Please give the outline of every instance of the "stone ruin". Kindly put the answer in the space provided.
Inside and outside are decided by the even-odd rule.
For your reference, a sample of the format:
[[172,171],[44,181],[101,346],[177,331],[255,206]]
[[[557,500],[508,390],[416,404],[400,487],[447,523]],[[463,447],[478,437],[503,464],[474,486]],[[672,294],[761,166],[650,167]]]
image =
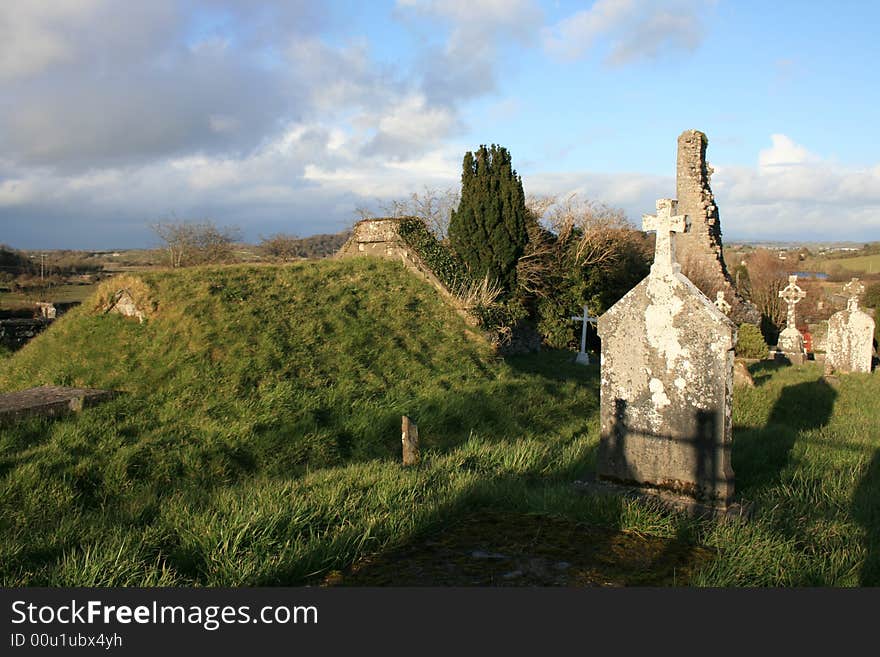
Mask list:
[[720,293],[732,307],[727,314],[737,324],[745,322],[759,325],[760,313],[753,305],[743,300],[736,291],[735,286],[724,261],[720,218],[717,204],[710,186],[710,180],[713,170],[706,161],[706,151],[708,140],[705,134],[696,130],[685,130],[678,139],[676,187],[679,212],[690,218],[690,230],[677,236],[678,260],[681,264],[683,273],[710,299],[716,299]]
[[871,372],[875,320],[859,308],[859,297],[865,290],[858,278],[854,278],[843,288],[848,297],[847,308],[834,314],[829,320],[826,348],[825,373],[829,375],[836,373]]
[[399,225],[405,219],[395,218],[365,219],[356,223],[351,236],[337,253],[337,257],[373,256],[400,261],[410,270],[428,282],[448,298],[454,298],[452,292],[433,272],[415,251],[404,241],[399,232]]
[[662,198],[657,204],[657,216],[644,216],[644,230],[656,230],[655,258],[649,275],[597,320],[601,340],[601,385],[600,408],[601,435],[597,463],[597,479],[601,482],[631,486],[716,512],[730,508],[734,492],[734,475],[731,464],[731,409],[736,325],[683,274],[675,259],[675,238],[686,231],[687,217],[677,214],[677,201]]
[[[336,257],[372,256],[401,261],[405,267],[435,287],[451,304],[456,311],[471,327],[478,326],[478,321],[462,308],[460,300],[433,272],[414,249],[409,246],[400,235],[399,226],[407,218],[377,218],[359,221],[354,228],[351,236],[338,252]],[[520,324],[502,337],[487,335],[499,354],[506,355],[529,353],[540,351],[541,345],[541,338],[538,332],[526,324]]]
[[139,308],[132,295],[129,291],[125,289],[118,290],[106,311],[108,313],[115,313],[120,314],[125,317],[132,317],[138,319],[139,323],[143,323],[146,318],[145,312]]

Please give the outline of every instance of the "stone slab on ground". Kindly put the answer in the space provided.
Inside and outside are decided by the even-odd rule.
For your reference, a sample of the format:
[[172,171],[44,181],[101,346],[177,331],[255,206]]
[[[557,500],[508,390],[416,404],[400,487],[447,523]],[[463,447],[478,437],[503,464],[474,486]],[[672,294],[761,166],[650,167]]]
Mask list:
[[78,388],[58,386],[42,386],[10,393],[0,394],[0,424],[7,424],[27,417],[36,416],[52,417],[78,411],[85,407],[92,406],[121,394],[115,391],[87,388]]

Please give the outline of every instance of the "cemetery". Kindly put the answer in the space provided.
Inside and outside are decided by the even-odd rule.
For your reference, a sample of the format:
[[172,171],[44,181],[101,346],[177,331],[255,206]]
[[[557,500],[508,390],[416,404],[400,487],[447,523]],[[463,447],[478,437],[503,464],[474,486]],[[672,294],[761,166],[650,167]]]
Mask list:
[[[127,274],[107,280],[84,302],[3,361],[0,371],[1,580],[4,586],[632,586],[867,586],[880,584],[880,383],[874,362],[875,318],[859,306],[865,288],[855,277],[838,291],[847,306],[829,316],[822,362],[806,346],[797,307],[810,299],[794,274],[772,296],[785,306],[785,326],[769,348],[758,329],[762,312],[737,286],[725,263],[718,207],[709,184],[705,134],[689,129],[678,138],[677,198],[661,198],[639,228],[611,228],[624,256],[641,260],[587,299],[575,296],[553,269],[572,252],[581,256],[595,246],[595,226],[553,233],[528,222],[520,182],[501,147],[465,155],[463,180],[477,193],[488,187],[468,179],[500,165],[507,231],[520,231],[511,244],[472,236],[499,235],[465,195],[442,242],[415,216],[361,220],[335,258],[268,265],[209,265]],[[742,357],[740,336],[761,344]],[[551,335],[563,335],[563,349],[551,343]]]

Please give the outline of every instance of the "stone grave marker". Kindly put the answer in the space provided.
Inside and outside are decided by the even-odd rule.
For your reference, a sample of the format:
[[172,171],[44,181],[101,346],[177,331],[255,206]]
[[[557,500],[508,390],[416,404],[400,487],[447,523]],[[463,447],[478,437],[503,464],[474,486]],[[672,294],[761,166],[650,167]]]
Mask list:
[[731,465],[731,408],[736,327],[681,271],[675,259],[675,234],[687,230],[687,216],[676,215],[677,201],[663,198],[657,202],[657,215],[643,217],[643,230],[656,230],[655,258],[649,275],[597,320],[601,340],[601,390],[600,409],[601,435],[597,461],[597,479],[602,482],[626,485],[683,502],[689,508],[700,507],[713,513],[730,508],[734,492],[734,475]]
[[578,321],[582,322],[581,340],[580,345],[580,350],[577,355],[575,362],[584,365],[589,365],[590,363],[589,355],[586,351],[586,333],[587,325],[590,324],[596,325],[597,319],[599,318],[589,316],[588,308],[585,304],[583,307],[583,316],[573,316],[571,319],[576,322]]
[[418,428],[415,422],[411,420],[408,416],[402,416],[402,460],[404,466],[411,466],[418,465],[420,458]]
[[777,294],[787,303],[787,316],[786,327],[780,334],[778,340],[777,351],[794,364],[802,364],[804,360],[804,337],[796,327],[796,316],[795,305],[806,296],[806,292],[797,285],[797,275],[790,275],[788,285]]
[[870,372],[872,357],[875,320],[866,313],[859,309],[859,297],[865,289],[858,278],[853,278],[844,288],[844,292],[848,297],[847,308],[834,314],[829,320],[826,347],[825,374],[829,375],[835,373]]
[[731,306],[725,299],[723,290],[718,290],[716,294],[716,299],[714,303],[719,310],[726,315],[730,314]]

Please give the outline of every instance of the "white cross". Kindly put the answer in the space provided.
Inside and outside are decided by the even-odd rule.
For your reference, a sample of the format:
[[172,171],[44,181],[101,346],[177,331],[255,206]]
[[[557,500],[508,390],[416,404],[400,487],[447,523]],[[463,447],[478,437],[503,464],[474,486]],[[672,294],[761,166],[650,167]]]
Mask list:
[[858,278],[852,278],[850,282],[843,287],[843,291],[848,295],[847,309],[851,311],[858,310],[859,301],[859,297],[864,291],[864,285],[860,283]]
[[731,310],[731,306],[725,299],[723,290],[718,290],[716,296],[716,300],[714,303],[719,310],[725,314],[726,314]]
[[573,316],[571,319],[576,322],[578,321],[582,322],[581,344],[580,349],[575,362],[581,364],[585,365],[590,363],[589,357],[586,351],[586,329],[588,324],[596,325],[597,317],[590,317],[588,313],[588,308],[585,304],[583,307],[583,316]]
[[671,199],[660,199],[656,201],[657,215],[643,215],[643,231],[656,231],[654,262],[651,268],[652,274],[669,274],[680,271],[680,265],[675,261],[674,232],[687,232],[689,221],[687,215],[674,215],[677,210],[677,200]]
[[784,300],[788,304],[787,317],[787,328],[796,328],[795,305],[806,296],[806,292],[797,285],[797,275],[789,275],[789,283],[783,290],[779,291],[778,296]]

